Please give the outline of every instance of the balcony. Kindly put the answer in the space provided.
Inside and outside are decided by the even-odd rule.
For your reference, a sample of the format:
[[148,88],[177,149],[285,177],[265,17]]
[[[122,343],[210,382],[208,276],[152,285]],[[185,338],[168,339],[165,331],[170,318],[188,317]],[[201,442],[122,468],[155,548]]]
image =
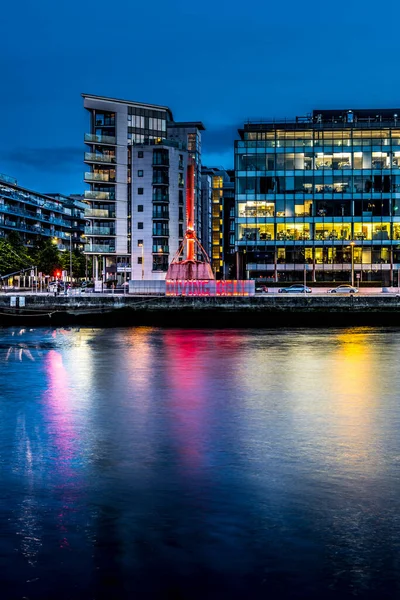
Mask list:
[[97,236],[95,235],[104,236],[114,236],[115,234],[115,229],[112,227],[104,227],[98,226],[100,227],[92,226],[85,226],[84,231],[85,235],[92,236]]
[[112,136],[101,135],[89,134],[85,134],[85,135],[84,139],[86,143],[93,143],[98,144],[115,145],[116,143],[116,138]]
[[62,203],[58,203],[52,202],[42,197],[36,196],[29,193],[15,190],[12,188],[8,188],[4,186],[0,186],[0,196],[6,199],[12,199],[16,201],[21,202],[25,204],[32,204],[39,207],[54,211],[55,212],[64,213],[64,206]]
[[167,210],[159,211],[157,206],[153,207],[153,215],[152,215],[154,219],[169,219],[169,211]]
[[85,172],[84,179],[87,181],[101,181],[106,182],[115,183],[115,178],[111,178],[109,173],[103,173]]
[[84,195],[86,199],[101,200],[115,200],[115,195],[113,192],[109,192],[92,190],[85,190]]
[[84,248],[84,252],[95,253],[105,254],[110,253],[115,253],[115,246],[111,245],[101,244],[86,244]]
[[85,152],[84,157],[85,162],[104,163],[115,163],[116,159],[114,155],[108,154],[93,153]]
[[115,212],[110,211],[105,209],[86,209],[84,214],[85,218],[115,218]]
[[153,245],[153,249],[152,252],[154,253],[161,254],[163,253],[168,254],[169,252],[169,246],[167,245]]

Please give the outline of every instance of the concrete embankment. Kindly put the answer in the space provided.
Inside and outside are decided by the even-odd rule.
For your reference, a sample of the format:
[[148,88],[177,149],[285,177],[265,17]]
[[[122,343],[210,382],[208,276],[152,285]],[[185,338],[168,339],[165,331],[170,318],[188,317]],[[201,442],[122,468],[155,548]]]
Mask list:
[[10,295],[0,296],[0,326],[11,326],[15,324],[33,325],[65,325],[74,324],[104,326],[145,325],[197,327],[246,327],[305,326],[400,325],[400,297],[390,294],[343,296],[324,295],[290,296],[272,295],[249,297],[192,297],[104,296],[89,294],[85,296],[56,296],[38,295],[24,295],[25,305],[21,307],[18,295],[15,307]]

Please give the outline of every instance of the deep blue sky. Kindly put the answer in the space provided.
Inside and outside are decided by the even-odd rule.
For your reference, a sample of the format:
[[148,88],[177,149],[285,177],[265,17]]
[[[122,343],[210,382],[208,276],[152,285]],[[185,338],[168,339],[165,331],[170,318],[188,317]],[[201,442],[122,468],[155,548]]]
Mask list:
[[208,129],[203,138],[203,164],[233,167],[233,142],[238,125],[248,118],[292,117],[309,112],[314,108],[395,107],[400,106],[400,52],[398,46],[398,3],[386,1],[382,12],[379,5],[370,1],[352,0],[342,4],[312,0],[306,2],[255,0],[237,3],[232,0],[173,1],[103,0],[22,0],[2,3],[0,47],[0,109],[2,117],[0,140],[0,171],[15,176],[22,185],[41,191],[77,193],[83,190],[83,135],[89,125],[80,94],[84,92],[167,105],[171,108],[176,120],[202,120]]

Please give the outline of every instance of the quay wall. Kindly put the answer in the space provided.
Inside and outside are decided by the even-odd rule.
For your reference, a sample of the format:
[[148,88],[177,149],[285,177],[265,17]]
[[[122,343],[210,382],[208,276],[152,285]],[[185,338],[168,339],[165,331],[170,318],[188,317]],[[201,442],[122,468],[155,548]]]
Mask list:
[[145,325],[199,327],[250,327],[301,326],[371,325],[400,326],[400,295],[379,293],[346,296],[326,295],[270,295],[247,297],[201,297],[129,296],[87,294],[83,296],[53,296],[42,294],[27,294],[23,296],[24,306],[20,306],[20,296],[14,295],[17,300],[15,306],[11,306],[11,294],[0,296],[0,326],[10,326],[14,324],[51,325],[82,324],[101,326]]

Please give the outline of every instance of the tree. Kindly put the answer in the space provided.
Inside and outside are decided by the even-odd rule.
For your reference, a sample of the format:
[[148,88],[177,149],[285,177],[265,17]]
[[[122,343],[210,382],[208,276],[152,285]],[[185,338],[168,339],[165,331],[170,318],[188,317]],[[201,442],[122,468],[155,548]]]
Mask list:
[[62,263],[61,254],[56,245],[49,239],[40,238],[36,241],[33,253],[33,258],[35,266],[37,266],[38,272],[41,272],[45,275],[53,275],[54,273],[62,268]]
[[[86,257],[84,253],[79,249],[75,248],[72,253],[72,270],[73,278],[82,278],[86,276]],[[69,273],[70,269],[70,254],[69,250],[67,250],[61,254],[62,268]],[[88,273],[90,273],[90,266],[88,261]]]
[[33,265],[32,258],[28,253],[26,248],[23,246],[18,234],[12,232],[8,237],[8,238],[0,240],[0,273],[2,276],[24,269],[28,268]]

